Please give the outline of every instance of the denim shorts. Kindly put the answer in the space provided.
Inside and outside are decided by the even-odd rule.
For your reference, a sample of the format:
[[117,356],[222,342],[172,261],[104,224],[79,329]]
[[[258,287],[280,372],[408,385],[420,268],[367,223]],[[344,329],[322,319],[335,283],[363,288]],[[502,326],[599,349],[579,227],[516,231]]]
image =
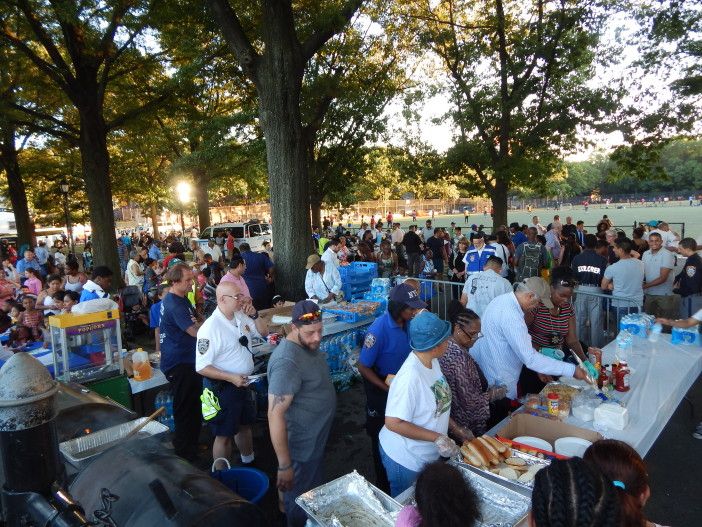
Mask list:
[[380,455],[387,474],[390,485],[391,495],[394,498],[412,486],[418,478],[419,473],[411,470],[401,465],[393,460],[386,454],[381,445],[380,448]]

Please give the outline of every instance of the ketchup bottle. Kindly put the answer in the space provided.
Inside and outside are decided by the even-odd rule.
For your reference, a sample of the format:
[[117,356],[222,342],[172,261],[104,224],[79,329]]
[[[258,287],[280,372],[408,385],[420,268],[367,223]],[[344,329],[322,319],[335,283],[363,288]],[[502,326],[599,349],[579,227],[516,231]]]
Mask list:
[[622,392],[626,392],[630,390],[630,371],[626,362],[621,360],[615,374],[615,390]]

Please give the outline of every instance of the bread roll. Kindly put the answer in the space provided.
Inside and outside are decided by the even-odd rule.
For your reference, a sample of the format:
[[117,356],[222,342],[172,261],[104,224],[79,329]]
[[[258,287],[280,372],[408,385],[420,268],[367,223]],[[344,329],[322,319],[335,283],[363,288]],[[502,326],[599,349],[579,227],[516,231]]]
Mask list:
[[486,439],[499,453],[503,454],[507,451],[508,447],[508,446],[491,436],[486,435],[482,436],[482,437]]
[[482,468],[482,463],[478,456],[476,456],[474,452],[470,447],[469,443],[464,443],[461,448],[461,452],[463,456],[465,461],[469,464],[477,468]]
[[484,436],[477,438],[490,454],[491,460],[494,460],[495,464],[500,463],[500,457],[498,451],[486,440]]
[[471,442],[471,446],[474,446],[475,448],[480,454],[485,461],[485,465],[496,465],[500,462],[497,458],[493,459],[488,450],[484,445],[479,439],[476,439]]
[[478,461],[481,467],[489,467],[489,456],[484,456],[481,450],[477,447],[476,443],[479,444],[476,440],[471,441],[471,442],[464,445]]

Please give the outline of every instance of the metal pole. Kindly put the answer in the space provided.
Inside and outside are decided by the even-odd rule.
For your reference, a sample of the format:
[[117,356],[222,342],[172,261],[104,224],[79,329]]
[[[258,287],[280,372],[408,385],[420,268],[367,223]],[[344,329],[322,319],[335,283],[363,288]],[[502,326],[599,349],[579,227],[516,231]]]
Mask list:
[[182,208],[181,211],[180,215],[181,223],[181,229],[182,237],[181,235],[182,243],[185,244],[185,235],[184,216],[184,208]]
[[69,250],[72,255],[73,253],[73,244],[72,227],[68,203],[68,192],[64,192],[64,207],[66,228],[68,236],[68,240]]

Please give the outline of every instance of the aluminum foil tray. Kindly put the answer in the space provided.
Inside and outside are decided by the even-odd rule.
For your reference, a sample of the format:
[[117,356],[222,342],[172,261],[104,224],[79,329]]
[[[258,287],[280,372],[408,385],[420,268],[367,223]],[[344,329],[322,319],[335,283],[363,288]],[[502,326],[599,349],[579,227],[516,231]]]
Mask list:
[[[451,461],[462,473],[464,477],[476,491],[480,502],[481,517],[477,525],[483,527],[515,527],[525,520],[531,507],[531,493],[525,489],[515,486],[509,485],[510,481],[505,484],[493,475],[464,464]],[[411,487],[411,492],[407,491],[400,496],[402,505],[415,504],[414,495],[414,487]]]
[[[137,426],[147,419],[147,417],[142,417],[134,420],[91,433],[81,437],[60,443],[59,448],[66,460],[77,468],[84,466],[90,458],[102,452],[96,451],[91,455],[83,455],[86,451],[95,449],[96,450],[101,446],[105,445],[106,449],[112,446],[111,443],[126,436],[130,432]],[[155,435],[170,430],[167,426],[155,421],[151,421],[134,436],[134,438],[141,438]]]
[[370,483],[355,471],[309,491],[301,495],[296,499],[296,503],[306,512],[309,517],[323,527],[393,527],[397,516],[402,506]]
[[[480,473],[487,474],[503,482],[508,482],[511,484],[531,490],[533,487],[533,480],[529,482],[522,482],[509,479],[484,469],[473,467],[465,463],[461,460],[459,464],[463,466],[470,467],[471,469]],[[519,451],[513,448],[511,456],[512,457],[523,459],[527,465],[538,465],[545,467],[550,464],[550,460]]]

